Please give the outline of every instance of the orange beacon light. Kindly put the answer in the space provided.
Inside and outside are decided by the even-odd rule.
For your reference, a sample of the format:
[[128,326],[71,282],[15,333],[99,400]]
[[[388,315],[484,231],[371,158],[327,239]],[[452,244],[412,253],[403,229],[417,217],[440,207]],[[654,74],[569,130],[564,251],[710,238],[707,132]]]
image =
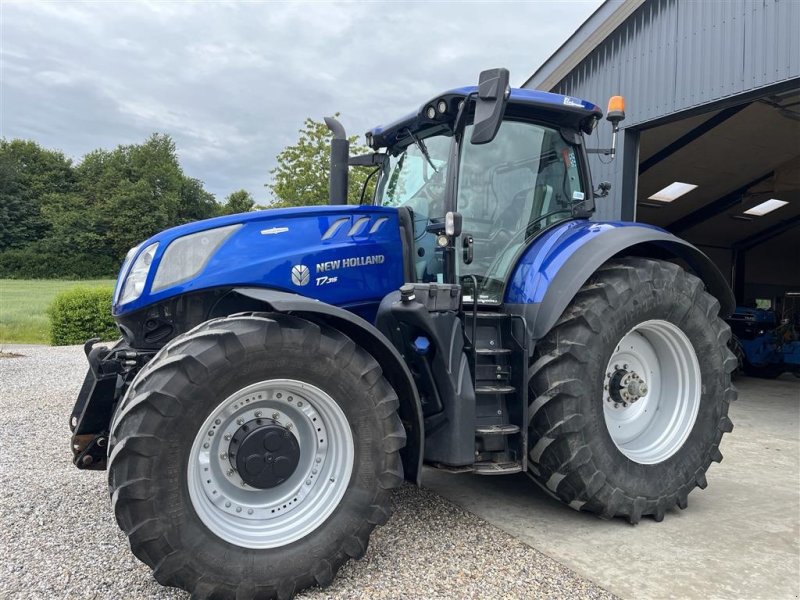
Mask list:
[[612,96],[609,100],[606,118],[615,126],[621,121],[625,119],[625,101],[623,96]]

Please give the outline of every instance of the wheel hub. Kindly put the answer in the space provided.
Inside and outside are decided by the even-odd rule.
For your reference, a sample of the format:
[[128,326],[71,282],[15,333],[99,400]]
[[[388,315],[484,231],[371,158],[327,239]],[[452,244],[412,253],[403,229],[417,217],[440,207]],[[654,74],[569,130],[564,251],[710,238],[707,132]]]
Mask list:
[[353,467],[354,447],[350,425],[346,416],[334,399],[322,390],[307,382],[290,379],[273,379],[254,383],[235,392],[213,409],[199,428],[192,447],[187,472],[190,495],[194,509],[203,523],[216,535],[230,543],[247,548],[272,548],[286,545],[303,537],[320,525],[336,507],[347,489]]
[[647,394],[648,390],[647,384],[638,373],[632,370],[628,370],[628,364],[621,368],[616,368],[609,380],[608,387],[609,394],[608,401],[616,404],[620,404],[624,407],[634,403]]
[[239,474],[244,483],[258,489],[268,489],[278,486],[289,478],[297,468],[300,458],[300,449],[297,439],[289,429],[272,419],[256,419],[243,424],[233,436],[229,444],[228,455],[231,465]]
[[679,326],[665,320],[655,319],[640,322],[625,334],[612,352],[605,373],[603,396],[603,413],[606,426],[614,445],[628,458],[640,464],[656,464],[662,462],[680,450],[693,428],[698,413],[702,391],[699,361],[691,341]]

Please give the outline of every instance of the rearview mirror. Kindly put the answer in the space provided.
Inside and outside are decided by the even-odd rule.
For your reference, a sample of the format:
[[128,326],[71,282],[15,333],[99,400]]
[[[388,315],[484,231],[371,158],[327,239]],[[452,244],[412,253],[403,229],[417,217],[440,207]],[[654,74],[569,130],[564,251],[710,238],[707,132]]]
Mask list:
[[510,93],[509,80],[509,71],[504,68],[485,70],[479,75],[479,83],[475,109],[474,124],[471,140],[471,144],[485,144],[491,142],[495,137],[500,126]]

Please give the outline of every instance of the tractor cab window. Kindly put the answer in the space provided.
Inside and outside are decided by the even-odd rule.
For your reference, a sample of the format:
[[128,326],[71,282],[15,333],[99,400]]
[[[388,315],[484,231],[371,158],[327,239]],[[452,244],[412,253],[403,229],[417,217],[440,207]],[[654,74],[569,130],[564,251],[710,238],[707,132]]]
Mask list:
[[441,253],[435,251],[435,235],[425,230],[429,224],[443,221],[445,212],[444,205],[447,166],[451,140],[450,136],[437,135],[419,139],[428,156],[413,140],[400,154],[391,157],[380,180],[377,192],[377,201],[381,206],[407,207],[413,212],[415,241],[414,256],[417,280],[423,282],[431,282],[442,281],[443,266]]
[[[474,294],[468,275],[474,275],[478,283],[478,301],[482,303],[500,303],[503,288],[518,253],[529,239],[548,225],[571,216],[573,204],[583,202],[584,196],[579,170],[577,149],[566,142],[557,130],[528,122],[504,121],[492,143],[481,145],[463,144],[460,164],[457,206],[463,218],[463,236],[470,235],[474,239],[472,263],[467,264],[461,252],[457,252],[457,273],[465,287],[465,299],[470,302]],[[471,133],[469,125],[463,139],[468,140]]]

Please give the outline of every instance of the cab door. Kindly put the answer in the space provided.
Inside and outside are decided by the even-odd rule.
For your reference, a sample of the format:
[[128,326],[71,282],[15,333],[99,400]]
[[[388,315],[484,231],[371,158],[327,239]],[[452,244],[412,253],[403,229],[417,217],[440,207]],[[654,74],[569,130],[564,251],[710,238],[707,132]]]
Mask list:
[[[486,144],[476,145],[467,143],[463,145],[458,177],[457,208],[463,219],[461,242],[456,249],[456,274],[465,287],[465,301],[471,302],[474,295],[470,276],[474,276],[478,284],[478,301],[483,304],[500,304],[506,280],[518,254],[536,233],[551,223],[572,217],[572,206],[585,200],[578,165],[578,149],[567,142],[557,129],[530,122],[509,120],[503,122],[494,140]],[[469,139],[471,126],[468,126],[463,139]]]

